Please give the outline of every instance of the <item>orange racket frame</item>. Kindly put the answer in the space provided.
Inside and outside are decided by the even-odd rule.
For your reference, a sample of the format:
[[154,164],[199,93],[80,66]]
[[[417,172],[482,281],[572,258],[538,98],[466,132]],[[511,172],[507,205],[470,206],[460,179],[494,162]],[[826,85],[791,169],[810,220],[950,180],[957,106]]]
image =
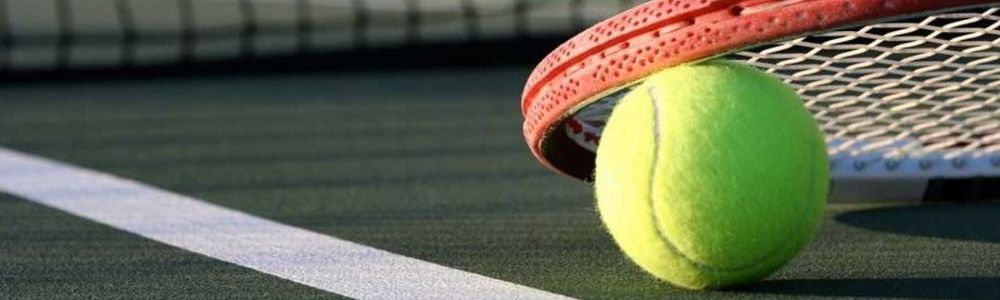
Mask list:
[[773,43],[801,36],[848,26],[992,3],[997,1],[972,0],[682,0],[654,0],[640,5],[595,25],[569,40],[546,57],[530,75],[522,96],[521,109],[524,117],[523,132],[527,143],[535,157],[542,163],[555,171],[586,180],[591,179],[594,166],[594,153],[570,140],[561,129],[568,118],[584,107],[637,82],[657,71],[679,64],[693,62],[722,55],[757,45]]

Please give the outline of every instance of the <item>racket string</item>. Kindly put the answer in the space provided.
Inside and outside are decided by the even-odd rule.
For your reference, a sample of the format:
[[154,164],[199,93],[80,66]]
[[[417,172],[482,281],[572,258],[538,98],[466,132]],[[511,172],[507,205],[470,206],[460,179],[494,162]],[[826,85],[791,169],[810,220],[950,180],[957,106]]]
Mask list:
[[732,57],[742,59],[780,77],[800,93],[831,141],[831,155],[862,156],[866,153],[878,153],[881,159],[904,159],[940,155],[946,158],[996,156],[1000,150],[1000,33],[1000,10],[993,8],[981,8],[975,10],[883,23],[800,38],[776,45],[736,53]]

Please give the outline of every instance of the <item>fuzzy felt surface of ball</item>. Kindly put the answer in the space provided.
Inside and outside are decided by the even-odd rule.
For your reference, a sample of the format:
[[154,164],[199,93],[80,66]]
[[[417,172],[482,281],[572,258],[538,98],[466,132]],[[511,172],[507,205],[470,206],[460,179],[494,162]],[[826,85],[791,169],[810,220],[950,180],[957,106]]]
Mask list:
[[624,253],[642,268],[658,278],[687,289],[723,288],[757,281],[780,269],[808,244],[820,227],[828,189],[828,161],[823,135],[812,116],[791,88],[767,74],[742,63],[717,60],[671,68],[652,75],[619,102],[604,128],[596,159],[595,186],[598,210],[607,229]]

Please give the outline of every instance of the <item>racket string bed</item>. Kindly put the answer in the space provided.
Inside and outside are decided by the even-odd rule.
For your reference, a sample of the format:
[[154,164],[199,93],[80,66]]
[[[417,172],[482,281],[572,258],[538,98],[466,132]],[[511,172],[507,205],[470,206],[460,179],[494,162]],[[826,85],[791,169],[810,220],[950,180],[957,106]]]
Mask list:
[[896,171],[926,172],[937,167],[940,174],[994,173],[1000,163],[1000,33],[1000,9],[987,7],[924,17],[881,23],[794,39],[781,44],[738,52],[729,57],[745,60],[781,78],[801,94],[806,104],[828,136],[830,153],[837,171],[848,173],[889,173]]
[[[840,29],[813,34],[715,56],[747,62],[777,76],[798,92],[826,135],[834,178],[874,179],[883,178],[1000,177],[1000,34],[1000,7],[981,6],[960,10],[845,27]],[[576,147],[592,153],[598,146],[605,121],[625,92],[639,83],[633,82],[622,89],[599,97],[596,101],[580,104],[560,130]]]

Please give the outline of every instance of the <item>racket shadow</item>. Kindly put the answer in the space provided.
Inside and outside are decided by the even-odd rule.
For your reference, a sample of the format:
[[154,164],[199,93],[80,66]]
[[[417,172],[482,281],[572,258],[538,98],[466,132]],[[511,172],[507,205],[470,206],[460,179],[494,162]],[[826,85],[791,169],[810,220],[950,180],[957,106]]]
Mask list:
[[996,243],[1000,243],[1000,217],[1000,202],[988,203],[942,204],[915,206],[882,208],[849,212],[836,216],[834,220],[847,225],[872,230],[897,234],[957,240]]
[[951,299],[994,299],[1000,297],[1000,278],[986,277],[980,277],[956,278],[921,278],[899,279],[801,279],[765,281],[739,290],[745,292],[782,295],[881,298]]

